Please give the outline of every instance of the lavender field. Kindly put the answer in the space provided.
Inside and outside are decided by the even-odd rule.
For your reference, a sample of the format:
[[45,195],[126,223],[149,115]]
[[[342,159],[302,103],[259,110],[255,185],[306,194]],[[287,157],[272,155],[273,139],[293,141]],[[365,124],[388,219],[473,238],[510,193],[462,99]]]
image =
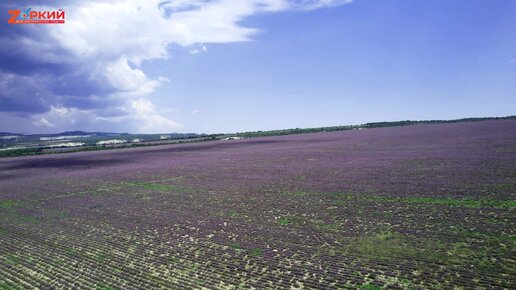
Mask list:
[[96,289],[274,289],[297,288],[320,289],[453,289],[516,289],[516,119],[477,122],[370,129],[139,148],[0,159],[0,289]]

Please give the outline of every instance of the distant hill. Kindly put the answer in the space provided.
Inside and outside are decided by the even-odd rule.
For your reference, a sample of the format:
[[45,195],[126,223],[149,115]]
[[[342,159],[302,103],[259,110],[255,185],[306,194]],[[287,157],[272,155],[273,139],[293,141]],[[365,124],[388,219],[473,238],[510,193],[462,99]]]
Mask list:
[[516,115],[501,117],[493,117],[467,118],[448,120],[409,120],[397,121],[373,122],[357,125],[346,125],[311,128],[296,128],[261,131],[255,131],[231,133],[208,134],[188,133],[184,133],[140,134],[125,133],[105,132],[70,131],[66,131],[61,133],[51,133],[47,134],[43,133],[33,134],[27,134],[7,132],[0,132],[0,136],[22,136],[27,138],[34,137],[81,136],[104,137],[129,136],[166,136],[170,139],[213,136],[232,135],[246,137],[284,135],[325,131],[332,131],[347,130],[361,128],[373,128],[384,127],[405,126],[425,124],[453,123],[460,122],[467,122],[491,120],[512,119],[516,119]]
[[[505,117],[469,118],[451,120],[427,120],[419,121],[411,120],[388,122],[373,122],[357,125],[351,125],[311,128],[300,128],[264,131],[243,132],[223,134],[170,133],[166,134],[142,134],[72,131],[50,134],[24,134],[5,132],[0,132],[0,157],[8,157],[51,153],[55,151],[43,151],[55,148],[67,148],[68,152],[74,151],[101,150],[112,148],[123,148],[139,146],[150,146],[175,143],[211,141],[222,140],[234,140],[244,138],[310,133],[390,127],[403,126],[410,126],[428,124],[439,124],[495,120],[516,119],[515,115]],[[59,152],[67,152],[65,149]]]
[[34,134],[31,136],[43,136],[47,137],[68,136],[98,136],[96,137],[105,136],[110,137],[128,135],[128,133],[123,133],[103,132],[96,132],[76,131],[66,131],[66,132],[51,134]]
[[76,131],[67,131],[65,132],[53,134],[48,134],[50,137],[50,135],[63,136],[78,136],[91,135],[95,135],[114,134],[118,134],[116,133],[112,133],[94,132]]
[[252,137],[285,135],[309,133],[322,132],[349,130],[371,128],[391,127],[402,126],[407,126],[429,124],[442,124],[446,123],[469,122],[493,120],[516,119],[516,115],[512,115],[514,116],[498,117],[470,118],[466,118],[450,120],[407,120],[399,121],[377,122],[373,122],[356,125],[351,125],[335,126],[311,128],[297,128],[276,130],[262,131],[239,132],[232,134],[226,134],[229,136],[234,136],[247,138]]
[[128,136],[134,135],[137,136],[155,136],[166,135],[171,137],[169,138],[173,138],[190,137],[198,136],[201,134],[191,133],[177,133],[155,134],[135,134],[125,133],[103,132],[97,132],[75,131],[66,131],[61,133],[48,133],[26,134],[6,132],[0,132],[0,136],[18,136],[28,138],[47,137],[70,136],[86,136],[105,137]]

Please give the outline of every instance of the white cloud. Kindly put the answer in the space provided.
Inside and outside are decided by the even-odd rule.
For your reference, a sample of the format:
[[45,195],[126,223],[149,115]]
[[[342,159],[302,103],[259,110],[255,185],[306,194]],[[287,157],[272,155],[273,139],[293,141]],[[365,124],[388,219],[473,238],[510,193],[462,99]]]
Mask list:
[[155,80],[148,79],[142,70],[135,68],[131,68],[126,58],[122,57],[117,60],[107,65],[104,70],[104,75],[113,87],[117,88],[121,96],[144,96],[152,93],[155,89],[166,78],[162,78]]
[[34,125],[40,127],[46,127],[50,128],[54,127],[54,124],[50,123],[45,117],[42,117],[37,120],[33,122]]
[[61,128],[66,129],[69,124],[74,124],[78,121],[90,123],[95,117],[95,112],[90,110],[81,110],[74,108],[69,108],[62,106],[51,106],[50,111],[40,114],[33,116],[34,124],[41,127],[45,127],[61,129]]
[[131,102],[131,107],[134,111],[133,118],[140,122],[139,128],[140,132],[165,133],[174,131],[183,127],[182,125],[172,120],[166,118],[159,114],[156,109],[154,105],[149,101],[145,99],[138,99]]
[[105,62],[117,61],[122,57],[135,64],[147,59],[165,58],[168,56],[167,47],[171,44],[178,44],[184,46],[202,43],[225,43],[248,40],[259,30],[242,26],[239,22],[248,17],[259,13],[284,11],[290,9],[297,9],[308,10],[341,5],[352,2],[348,0],[235,0],[183,0],[161,1],[116,0],[114,1],[90,1],[72,6],[67,8],[67,24],[49,29],[50,35],[59,43],[77,56],[83,58],[92,58]]
[[[352,0],[175,0],[168,1],[156,0],[143,1],[135,0],[94,0],[82,2],[77,1],[69,2],[66,12],[66,24],[43,27],[47,34],[38,39],[23,39],[34,47],[41,47],[41,55],[47,61],[75,66],[77,71],[85,74],[89,79],[109,87],[113,92],[89,97],[119,100],[114,104],[123,107],[125,115],[105,116],[99,115],[96,109],[80,110],[72,107],[66,108],[59,103],[49,103],[50,111],[40,116],[33,122],[39,126],[51,126],[55,123],[79,124],[87,122],[112,122],[131,121],[143,132],[169,132],[176,129],[181,129],[182,125],[166,117],[146,98],[152,95],[156,88],[168,80],[164,77],[150,78],[139,65],[144,61],[154,59],[164,59],[168,57],[168,47],[173,44],[188,48],[190,53],[195,54],[208,51],[206,44],[215,43],[230,43],[250,40],[260,29],[246,27],[240,22],[248,17],[261,13],[270,13],[291,10],[310,10],[347,4]],[[62,50],[68,54],[63,56]]]
[[147,115],[152,113],[155,111],[155,107],[154,106],[150,101],[144,99],[140,99],[138,100],[132,101],[131,105],[135,112],[139,115]]
[[95,109],[87,110],[83,110],[61,106],[52,106],[50,111],[45,113],[34,115],[32,123],[36,127],[52,128],[58,131],[70,130],[71,126],[78,125],[86,126],[84,130],[100,131],[121,130],[120,128],[134,128],[129,132],[150,133],[167,133],[180,131],[184,127],[177,122],[166,117],[162,113],[151,101],[142,98],[129,100],[125,105],[118,108],[118,114],[112,115],[102,116],[102,113]]
[[70,116],[72,112],[73,111],[69,109],[61,106],[57,107],[53,106],[51,106],[51,112],[54,113],[55,113],[55,115],[63,118],[66,117]]

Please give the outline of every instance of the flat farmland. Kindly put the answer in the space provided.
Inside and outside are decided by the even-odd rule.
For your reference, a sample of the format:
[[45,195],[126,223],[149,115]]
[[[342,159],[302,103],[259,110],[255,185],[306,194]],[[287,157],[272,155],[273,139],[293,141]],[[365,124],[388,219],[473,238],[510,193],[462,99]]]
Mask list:
[[450,289],[455,288],[516,289],[516,119],[475,122],[369,129],[138,148],[0,159],[0,289],[159,289],[274,289],[297,288],[320,289],[396,289]]

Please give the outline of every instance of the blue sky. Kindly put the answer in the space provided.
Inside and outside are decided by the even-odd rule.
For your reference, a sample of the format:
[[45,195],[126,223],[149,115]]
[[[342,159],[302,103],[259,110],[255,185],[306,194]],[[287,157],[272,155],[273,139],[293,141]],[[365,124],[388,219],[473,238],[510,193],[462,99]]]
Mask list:
[[[66,23],[61,26],[7,25],[3,17],[0,36],[4,41],[0,70],[0,131],[37,132],[55,132],[69,130],[144,132],[227,132],[325,126],[408,119],[449,119],[466,117],[503,116],[516,114],[516,1],[461,1],[457,0],[431,1],[386,0],[318,1],[255,0],[251,1],[171,1],[160,6],[152,1],[144,5],[132,0],[90,2],[63,1],[45,9],[65,8],[67,14]],[[110,19],[101,24],[90,16]]]

